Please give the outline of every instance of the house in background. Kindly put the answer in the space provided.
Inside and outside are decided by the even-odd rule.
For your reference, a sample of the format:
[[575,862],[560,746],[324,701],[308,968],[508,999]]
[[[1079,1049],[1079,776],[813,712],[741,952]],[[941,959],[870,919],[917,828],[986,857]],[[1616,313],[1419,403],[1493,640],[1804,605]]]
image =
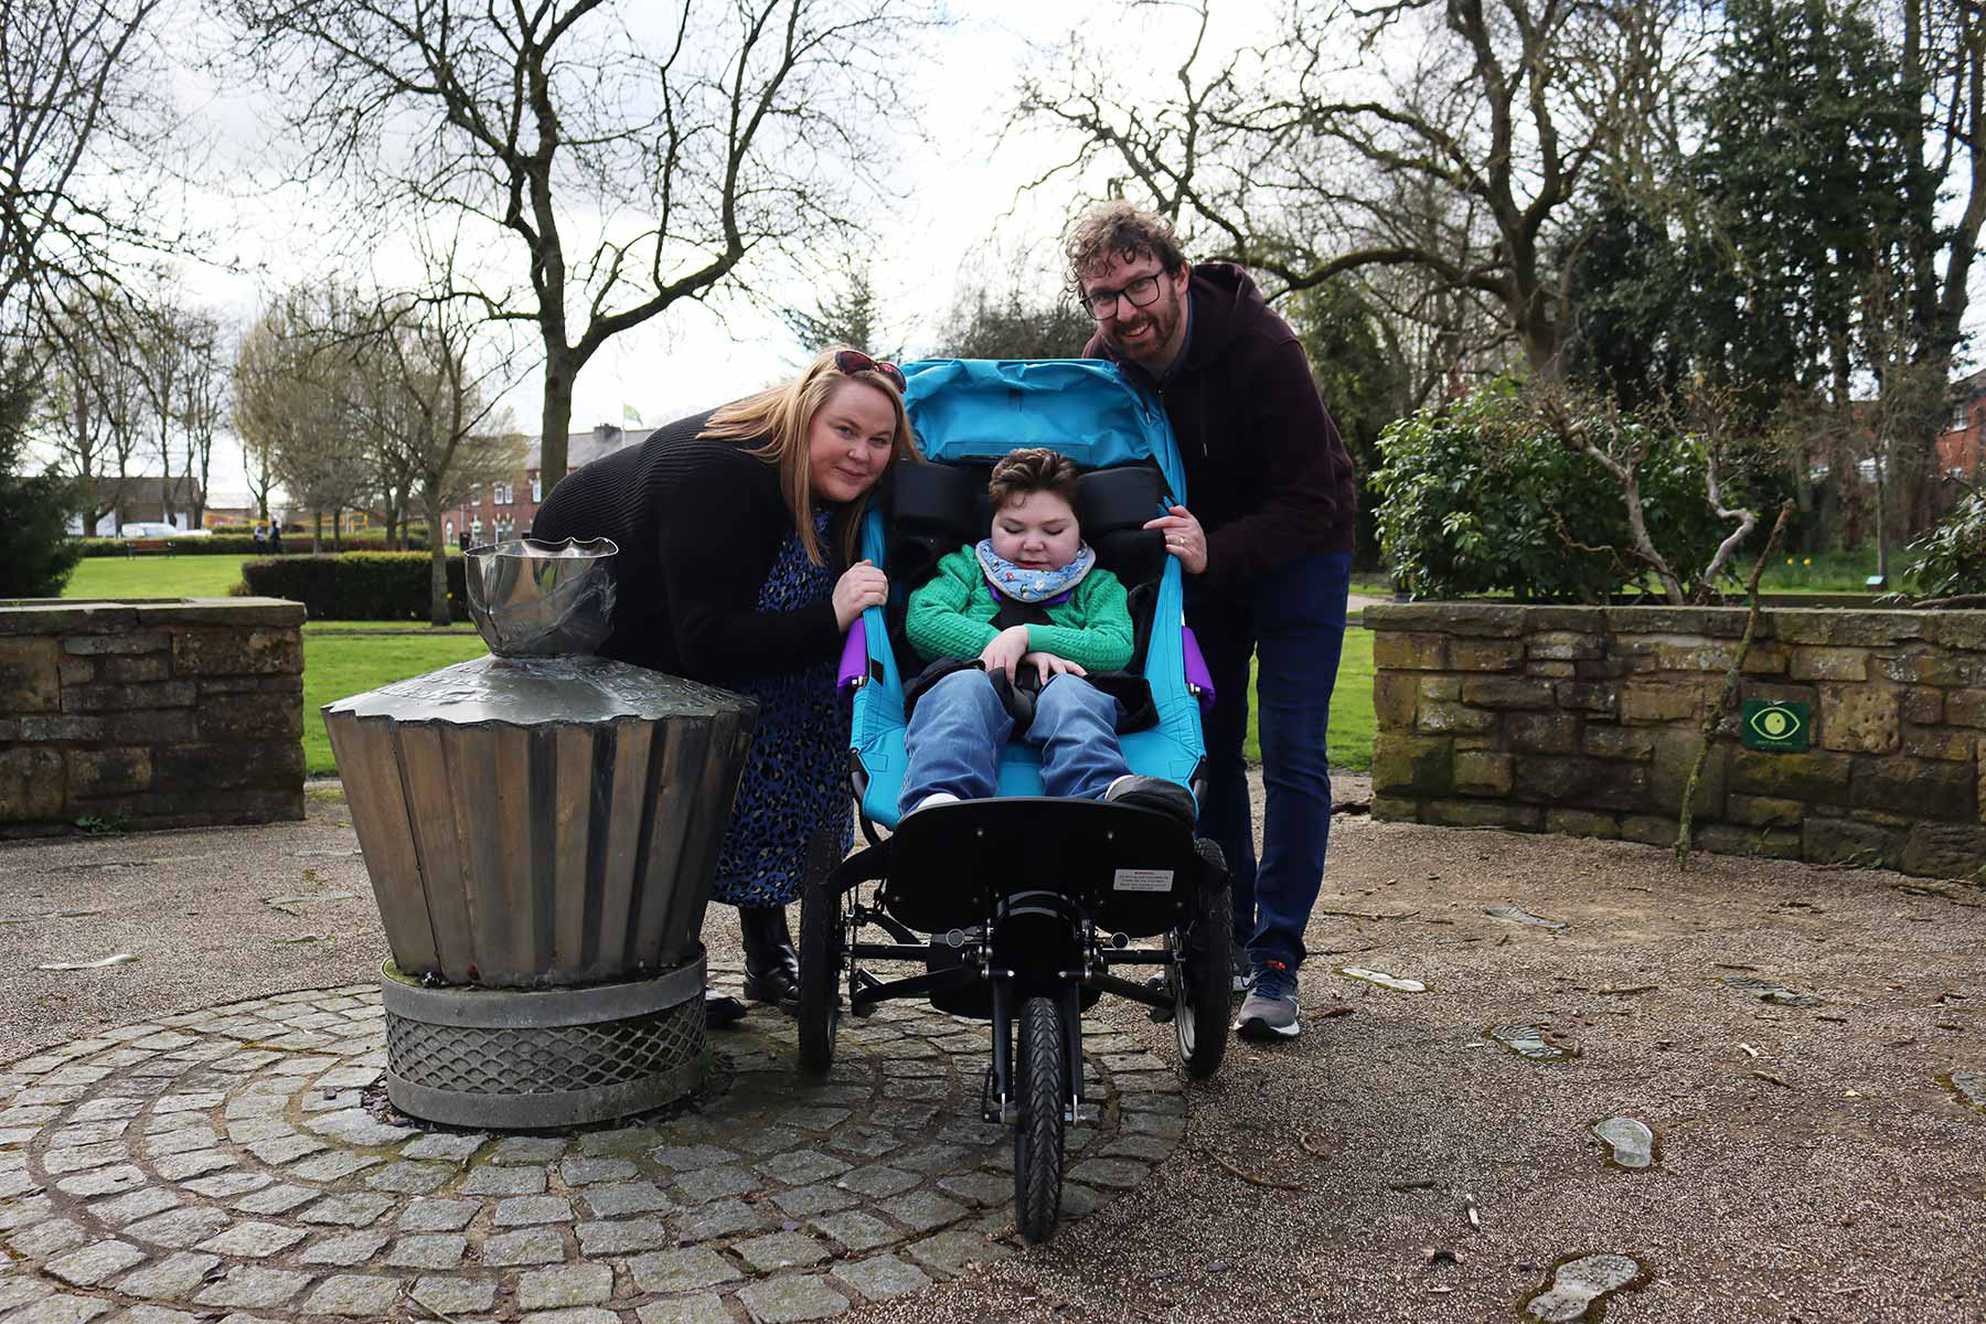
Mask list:
[[1941,478],[1977,483],[1981,475],[1982,459],[1986,459],[1986,369],[1958,380],[1953,387],[1954,400],[1952,416],[1936,444],[1938,473]]
[[[122,478],[101,476],[93,481],[96,508],[108,512],[98,517],[96,532],[98,536],[114,536],[122,524],[136,522],[170,522],[176,529],[194,528],[193,511],[201,503],[202,490],[192,478],[183,476],[171,479],[171,515],[167,516],[165,496],[168,490],[162,477],[141,475]],[[85,522],[80,512],[72,512],[67,519],[67,531],[74,536],[85,533]]]
[[[472,485],[465,500],[445,517],[443,536],[448,543],[457,543],[465,530],[471,546],[522,536],[530,530],[544,495],[540,479],[541,442],[534,438],[525,454],[520,468],[510,479]],[[568,437],[567,469],[569,473],[593,461],[646,440],[654,430],[647,428],[625,429],[602,423],[588,432],[573,433]]]

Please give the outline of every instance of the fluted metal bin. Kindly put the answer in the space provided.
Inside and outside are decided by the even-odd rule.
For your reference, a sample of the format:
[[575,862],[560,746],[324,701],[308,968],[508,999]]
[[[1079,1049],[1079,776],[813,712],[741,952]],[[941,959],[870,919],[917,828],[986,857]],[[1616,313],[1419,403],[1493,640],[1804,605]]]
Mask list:
[[[384,972],[389,1096],[403,1111],[434,1121],[476,1127],[546,1127],[602,1120],[660,1106],[694,1089],[704,1056],[702,920],[719,846],[757,713],[753,701],[704,685],[595,656],[496,656],[463,663],[327,705],[325,719],[393,957]],[[483,602],[477,617],[493,647],[547,635],[536,627],[506,629],[503,602]],[[604,574],[610,549],[546,572],[565,577]],[[577,640],[606,633],[567,619],[555,627]],[[519,543],[510,558],[553,560]],[[530,604],[543,604],[543,584],[519,591]],[[482,578],[495,585],[517,566]]]

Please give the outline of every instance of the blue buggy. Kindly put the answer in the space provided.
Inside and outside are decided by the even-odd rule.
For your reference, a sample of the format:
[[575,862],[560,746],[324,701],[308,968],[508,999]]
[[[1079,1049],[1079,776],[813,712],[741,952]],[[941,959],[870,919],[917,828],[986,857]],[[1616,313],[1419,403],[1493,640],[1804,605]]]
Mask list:
[[[922,996],[946,1012],[990,1019],[993,1045],[982,1098],[984,1118],[1014,1127],[1016,1219],[1028,1241],[1046,1240],[1059,1219],[1065,1126],[1095,1114],[1084,1098],[1080,1013],[1107,992],[1139,1002],[1174,1025],[1183,1072],[1200,1079],[1218,1070],[1227,1042],[1231,977],[1229,889],[1219,850],[1174,816],[1131,804],[1043,797],[1037,752],[1016,739],[1003,751],[994,798],[931,806],[897,821],[905,755],[904,685],[921,666],[903,639],[905,600],[945,555],[985,536],[990,517],[985,489],[992,462],[1017,447],[1050,447],[1078,462],[1078,518],[1099,562],[1126,584],[1136,631],[1131,683],[1149,690],[1119,733],[1131,771],[1202,790],[1201,705],[1212,703],[1211,687],[1182,614],[1181,572],[1159,533],[1140,526],[1186,494],[1183,469],[1163,410],[1102,362],[945,360],[906,364],[908,408],[927,463],[898,464],[863,528],[863,553],[891,576],[890,606],[871,610],[851,633],[841,675],[853,690],[852,771],[866,845],[802,894],[799,1023],[801,1067],[818,1075],[831,1067],[840,1015],[868,1016],[882,1000]],[[914,961],[922,972],[884,981],[863,962]]]

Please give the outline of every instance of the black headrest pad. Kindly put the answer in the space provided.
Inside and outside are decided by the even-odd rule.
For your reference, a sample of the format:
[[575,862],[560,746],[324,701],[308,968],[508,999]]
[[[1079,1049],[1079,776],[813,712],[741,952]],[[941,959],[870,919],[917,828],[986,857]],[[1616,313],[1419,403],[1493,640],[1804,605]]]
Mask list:
[[1107,532],[1124,529],[1136,529],[1162,513],[1160,500],[1164,485],[1163,476],[1156,468],[1146,464],[1133,464],[1091,471],[1082,475],[1078,481],[1076,510],[1085,538],[1094,543]]

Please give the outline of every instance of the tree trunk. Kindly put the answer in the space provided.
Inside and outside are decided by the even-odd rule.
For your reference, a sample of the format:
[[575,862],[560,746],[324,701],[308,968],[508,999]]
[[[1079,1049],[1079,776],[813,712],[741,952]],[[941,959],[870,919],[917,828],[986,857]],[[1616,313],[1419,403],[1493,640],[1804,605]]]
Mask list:
[[313,510],[313,524],[312,555],[322,555],[323,531],[323,521],[321,511]]
[[430,591],[430,625],[445,626],[452,624],[452,611],[448,596],[447,547],[444,539],[438,535],[442,525],[442,507],[438,494],[439,484],[429,488],[423,499],[423,506],[429,529]]
[[571,351],[548,335],[545,342],[546,360],[540,443],[540,472],[546,498],[567,472],[567,446],[571,423],[574,381],[579,364]]

